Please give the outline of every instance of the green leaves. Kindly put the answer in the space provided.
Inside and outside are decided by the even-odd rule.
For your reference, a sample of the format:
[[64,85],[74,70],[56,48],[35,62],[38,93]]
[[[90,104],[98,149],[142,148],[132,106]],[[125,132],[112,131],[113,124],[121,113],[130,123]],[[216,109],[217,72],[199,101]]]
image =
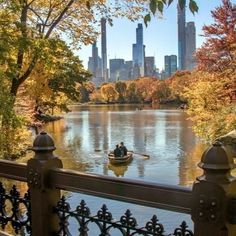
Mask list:
[[144,21],[146,28],[148,23],[149,22],[151,21],[151,17],[150,14],[147,14],[146,16],[145,14]]
[[[173,2],[174,4],[174,0],[149,0],[149,9],[152,14],[155,15],[157,11],[162,14],[164,10],[164,5],[170,6]],[[190,10],[193,14],[196,12],[198,12],[198,6],[195,0],[176,0],[177,1],[180,8],[183,9],[186,7],[187,2],[189,2],[188,6]],[[149,23],[151,20],[151,16],[150,13],[144,16],[144,22],[147,28],[148,21]]]
[[150,10],[154,16],[157,10],[161,13],[163,13],[164,5],[165,3],[166,5],[166,0],[150,0],[150,4],[149,5]]
[[155,0],[151,0],[149,6],[150,10],[153,14],[154,15],[156,11],[157,7],[157,1]]
[[190,0],[189,4],[189,8],[192,13],[195,14],[193,13],[198,12],[198,7],[196,2],[194,1],[196,0]]

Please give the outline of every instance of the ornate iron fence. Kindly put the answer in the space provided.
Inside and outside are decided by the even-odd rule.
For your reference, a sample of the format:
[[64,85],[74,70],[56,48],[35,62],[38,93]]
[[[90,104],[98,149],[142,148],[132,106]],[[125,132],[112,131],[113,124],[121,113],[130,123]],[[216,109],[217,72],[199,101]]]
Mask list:
[[30,199],[28,191],[22,198],[20,195],[19,191],[17,190],[15,185],[14,185],[8,194],[6,190],[1,182],[0,183],[0,224],[3,230],[5,228],[8,223],[10,223],[17,234],[23,229],[25,229],[27,233],[31,234],[31,216]]
[[[194,234],[183,221],[170,235],[181,236],[236,236],[236,179],[230,173],[236,166],[229,150],[218,142],[209,147],[202,156],[199,166],[205,172],[195,182],[192,189],[176,186],[163,185],[142,181],[116,178],[112,177],[79,172],[63,169],[61,160],[53,155],[55,148],[52,138],[44,132],[36,137],[33,146],[35,156],[26,164],[22,164],[0,160],[0,176],[8,178],[27,182],[30,190],[22,198],[14,185],[8,194],[0,184],[0,224],[3,228],[10,222],[17,233],[23,228],[33,236],[70,235],[68,223],[70,219],[75,219],[79,225],[78,235],[87,236],[89,230],[88,226],[92,223],[96,225],[100,236],[109,236],[112,229],[116,229],[123,235],[148,235],[165,236],[169,235],[164,230],[164,226],[160,223],[155,215],[146,223],[142,226],[138,226],[135,218],[128,209],[118,220],[113,219],[112,214],[105,205],[93,216],[83,200],[76,209],[71,210],[69,204],[61,194],[61,190],[77,192],[115,200],[190,214],[194,224]],[[10,213],[7,213],[7,205],[10,205]],[[21,205],[25,209],[22,218]]]
[[[89,230],[88,224],[95,223],[99,232],[97,232],[97,235],[104,236],[109,236],[112,229],[117,229],[124,236],[141,235],[166,236],[163,224],[160,223],[155,214],[143,227],[139,227],[139,226],[135,217],[133,217],[131,212],[128,208],[125,213],[121,216],[119,220],[115,220],[105,204],[97,211],[96,215],[92,215],[89,208],[86,204],[84,200],[82,200],[79,206],[77,206],[75,210],[71,210],[70,204],[66,200],[63,196],[54,209],[60,220],[60,228],[55,235],[62,236],[72,235],[68,228],[70,218],[75,218],[79,225],[79,230],[80,235],[86,236]],[[193,231],[189,230],[187,225],[185,221],[183,221],[180,226],[176,228],[172,234],[168,234],[168,236],[193,236]]]

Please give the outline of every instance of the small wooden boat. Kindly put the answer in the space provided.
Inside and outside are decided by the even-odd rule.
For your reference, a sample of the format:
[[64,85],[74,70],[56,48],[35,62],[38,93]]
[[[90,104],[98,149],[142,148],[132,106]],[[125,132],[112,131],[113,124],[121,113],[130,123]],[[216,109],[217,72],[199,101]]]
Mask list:
[[113,153],[109,153],[108,156],[110,163],[110,164],[117,165],[122,165],[123,163],[123,165],[127,164],[131,162],[133,158],[133,154],[132,152],[128,152],[126,156],[122,157],[115,157]]

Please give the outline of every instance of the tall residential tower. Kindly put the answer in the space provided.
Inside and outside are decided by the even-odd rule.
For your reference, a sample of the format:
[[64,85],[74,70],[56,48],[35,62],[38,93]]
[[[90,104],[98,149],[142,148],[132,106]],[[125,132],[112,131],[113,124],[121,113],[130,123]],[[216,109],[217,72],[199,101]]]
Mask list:
[[178,4],[177,8],[178,12],[178,67],[181,71],[182,70],[186,69],[185,60],[186,62],[186,30],[185,26],[186,22],[185,10],[185,6],[182,10]]
[[101,20],[101,49],[102,65],[102,75],[104,79],[104,82],[108,82],[108,77],[107,60],[107,46],[106,29],[106,20],[107,19],[103,18]]
[[196,63],[194,58],[194,54],[196,50],[196,30],[194,22],[187,22],[186,29],[186,69],[191,70],[195,67]]

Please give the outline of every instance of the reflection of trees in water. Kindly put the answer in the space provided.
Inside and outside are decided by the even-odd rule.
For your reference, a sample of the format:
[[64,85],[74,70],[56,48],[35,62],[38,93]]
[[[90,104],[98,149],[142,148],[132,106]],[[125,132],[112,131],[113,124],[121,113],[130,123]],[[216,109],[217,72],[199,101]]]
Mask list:
[[178,156],[179,164],[179,185],[185,185],[183,186],[190,185],[197,179],[195,178],[199,176],[202,174],[202,170],[196,166],[200,162],[202,154],[205,149],[207,145],[202,143],[203,144],[200,143],[195,146],[188,152],[188,156],[186,153],[182,153]]
[[192,125],[191,121],[187,119],[189,118],[184,113],[180,116],[181,128],[179,131],[179,145],[181,148],[177,156],[177,159],[179,163],[179,184],[182,185],[190,185],[195,181],[197,176],[201,175],[201,169],[197,167],[197,165],[200,161],[203,152],[207,145],[199,141],[191,129]]

